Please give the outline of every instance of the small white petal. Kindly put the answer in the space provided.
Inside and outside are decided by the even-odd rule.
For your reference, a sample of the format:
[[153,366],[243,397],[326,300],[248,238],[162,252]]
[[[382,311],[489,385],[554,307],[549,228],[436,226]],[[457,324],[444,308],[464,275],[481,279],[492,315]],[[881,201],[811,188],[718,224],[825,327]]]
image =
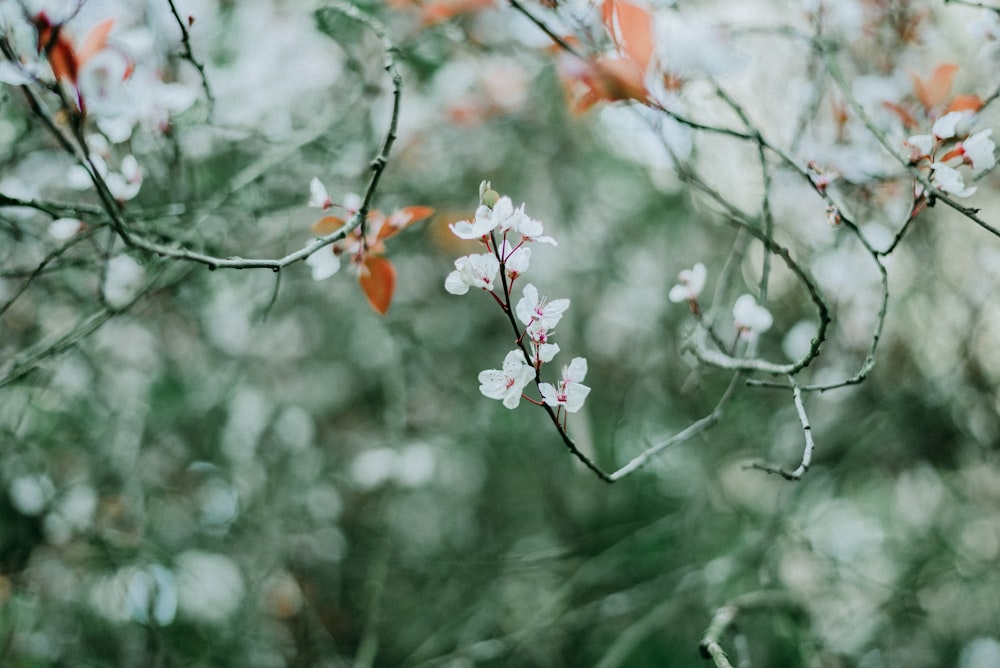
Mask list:
[[65,240],[69,239],[78,233],[83,225],[82,221],[78,219],[60,218],[51,222],[48,228],[48,234],[52,237],[58,240]]
[[314,281],[321,281],[334,275],[339,271],[341,264],[340,258],[333,252],[331,247],[324,247],[319,250],[308,257],[305,262],[311,267],[311,274]]
[[333,203],[325,187],[317,177],[313,177],[310,183],[310,197],[308,202],[308,206],[325,210],[331,207]]

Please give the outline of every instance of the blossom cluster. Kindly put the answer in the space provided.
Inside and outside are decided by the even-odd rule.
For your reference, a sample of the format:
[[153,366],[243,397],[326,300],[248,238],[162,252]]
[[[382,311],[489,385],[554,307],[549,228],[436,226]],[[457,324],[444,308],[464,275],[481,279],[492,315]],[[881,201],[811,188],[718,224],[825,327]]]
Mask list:
[[[770,329],[773,323],[773,316],[767,308],[757,302],[756,298],[749,294],[744,294],[735,301],[732,311],[734,325],[738,338],[748,342]],[[679,282],[671,288],[668,294],[669,300],[676,303],[687,302],[693,314],[700,317],[702,311],[698,299],[706,284],[707,272],[705,265],[699,262],[689,269],[682,270],[678,277]]]
[[[72,118],[84,132],[80,135],[89,164],[79,163],[68,169],[64,185],[75,190],[89,190],[97,179],[103,181],[111,195],[120,202],[132,200],[139,194],[145,174],[132,150],[134,138],[142,134],[161,135],[169,130],[172,117],[193,106],[200,94],[196,86],[170,81],[171,74],[165,71],[165,55],[150,47],[157,42],[154,27],[139,24],[125,17],[106,17],[99,20],[94,12],[82,12],[82,2],[71,12],[67,3],[34,4],[35,11],[9,3],[0,3],[0,22],[9,41],[9,50],[0,61],[0,84],[59,93],[60,113]],[[104,12],[113,13],[112,7],[105,7]]]
[[911,160],[914,164],[928,166],[931,170],[932,181],[941,190],[957,197],[970,197],[978,188],[965,185],[963,176],[958,168],[964,166],[970,167],[975,177],[996,166],[995,144],[990,137],[993,129],[985,129],[974,132],[970,131],[975,117],[971,109],[946,112],[934,122],[930,133],[911,136],[905,143],[911,153]]
[[[432,215],[434,209],[424,206],[407,206],[387,215],[379,210],[368,211],[363,224],[357,226],[345,237],[310,254],[305,261],[310,268],[313,280],[322,281],[336,274],[341,269],[341,254],[349,257],[359,279],[359,283],[371,306],[379,313],[384,315],[390,307],[396,284],[396,269],[386,257],[385,241],[407,227]],[[346,218],[327,214],[311,227],[312,233],[322,236],[339,231],[347,226],[351,220],[361,212],[364,200],[354,192],[345,195],[343,204],[335,203],[324,185],[316,176],[310,180],[308,206],[327,212],[335,207],[343,211]],[[307,247],[314,246],[311,240]]]
[[517,327],[516,348],[507,353],[500,369],[488,369],[479,373],[480,392],[486,397],[499,400],[509,409],[517,408],[528,384],[536,382],[542,400],[527,399],[533,403],[543,404],[567,413],[579,411],[591,389],[582,383],[588,370],[586,359],[578,356],[562,368],[561,377],[556,383],[540,382],[540,370],[544,364],[552,361],[561,348],[552,339],[553,332],[570,305],[570,299],[546,299],[532,283],[525,284],[519,301],[513,307],[511,295],[515,283],[530,267],[532,243],[557,244],[553,238],[544,234],[543,224],[525,213],[523,204],[516,209],[509,197],[501,196],[484,181],[480,187],[480,204],[471,220],[463,220],[450,225],[451,232],[460,239],[479,241],[486,252],[467,255],[455,260],[454,269],[445,279],[445,289],[451,294],[462,295],[474,288],[491,293],[497,304],[508,314],[513,314],[523,327]]

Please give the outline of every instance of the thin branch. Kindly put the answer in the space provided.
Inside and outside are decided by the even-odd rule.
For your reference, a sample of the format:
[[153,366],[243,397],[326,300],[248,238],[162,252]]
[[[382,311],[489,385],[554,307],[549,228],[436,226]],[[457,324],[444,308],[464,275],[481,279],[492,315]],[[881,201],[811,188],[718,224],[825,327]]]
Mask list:
[[[385,55],[384,69],[389,73],[392,83],[392,110],[388,127],[378,151],[369,164],[371,172],[361,206],[354,217],[338,229],[326,235],[313,239],[303,248],[279,258],[245,258],[238,256],[220,257],[192,249],[180,244],[162,243],[147,238],[134,231],[123,208],[117,201],[86,152],[86,144],[81,135],[78,146],[61,131],[35,91],[29,86],[20,86],[27,96],[33,112],[38,116],[67,152],[74,156],[88,172],[109,221],[118,236],[126,246],[162,257],[167,257],[206,265],[210,269],[269,269],[276,272],[291,264],[305,259],[318,250],[344,238],[363,224],[370,209],[396,139],[402,92],[402,77],[396,66],[396,49],[384,25],[351,5],[335,0],[328,6],[350,18],[362,23],[376,34],[382,42]],[[1,35],[0,46],[7,57],[17,57]]]
[[798,467],[792,471],[787,471],[783,468],[764,463],[754,463],[750,464],[743,468],[761,470],[771,474],[777,474],[790,481],[798,481],[810,467],[815,446],[811,428],[804,406],[802,398],[802,390],[792,377],[789,377],[789,381],[792,385],[794,402],[804,436],[805,444],[801,461]]
[[933,200],[939,200],[995,236],[1000,237],[1000,230],[979,217],[977,208],[962,205],[938,187],[916,166],[912,164],[908,156],[903,154],[899,149],[875,124],[862,105],[853,94],[829,47],[821,46],[826,61],[827,69],[851,108],[862,122],[870,133],[897,162],[908,171],[913,178],[922,185]]
[[215,98],[212,92],[205,70],[204,64],[197,60],[194,55],[191,46],[188,22],[183,19],[177,9],[174,0],[167,0],[171,12],[181,32],[182,57],[189,62],[197,71],[201,80],[202,87],[205,93],[209,108],[209,115],[214,111],[215,103]]
[[721,419],[724,409],[732,399],[737,388],[742,385],[743,373],[735,373],[729,384],[714,408],[709,414],[693,423],[673,436],[645,450],[626,464],[608,476],[608,482],[614,482],[623,478],[643,466],[656,456],[671,446],[686,442],[698,434],[712,427]]
[[713,661],[717,668],[733,668],[721,643],[724,635],[733,627],[738,617],[748,612],[767,611],[781,611],[798,616],[806,614],[806,606],[801,600],[786,592],[770,590],[763,590],[740,595],[716,610],[711,621],[702,638],[699,648],[703,658]]
[[557,45],[566,52],[576,56],[582,60],[586,60],[586,57],[578,51],[550,28],[545,22],[538,18],[521,3],[517,0],[509,0],[509,4],[516,10],[522,14],[545,34]]
[[47,254],[28,274],[19,286],[13,290],[7,300],[0,305],[0,318],[17,301],[35,279],[43,273],[47,266],[80,242],[91,237],[99,228],[91,228],[77,234],[58,248]]

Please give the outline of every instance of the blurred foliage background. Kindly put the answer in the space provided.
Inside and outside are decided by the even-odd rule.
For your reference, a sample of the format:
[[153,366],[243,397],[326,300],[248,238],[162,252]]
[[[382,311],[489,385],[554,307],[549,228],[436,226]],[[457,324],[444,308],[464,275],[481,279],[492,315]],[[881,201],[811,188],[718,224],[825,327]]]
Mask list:
[[[719,271],[737,234],[664,168],[635,158],[640,149],[609,128],[605,110],[571,116],[542,35],[503,4],[427,26],[404,4],[357,3],[390,28],[405,86],[399,136],[375,203],[384,211],[413,204],[433,205],[436,215],[391,239],[388,252],[401,278],[390,313],[375,315],[348,271],[316,283],[302,264],[281,271],[224,271],[136,252],[145,279],[134,302],[120,313],[102,308],[102,287],[115,249],[106,226],[94,224],[40,271],[34,268],[60,245],[44,232],[52,217],[36,209],[0,208],[0,363],[6,375],[0,391],[0,663],[12,666],[699,666],[699,641],[720,605],[761,589],[786,594],[788,604],[746,613],[722,643],[754,666],[1000,666],[1000,489],[996,283],[1000,240],[933,210],[891,260],[891,308],[875,371],[859,386],[805,397],[818,447],[814,466],[798,484],[743,467],[760,459],[796,465],[803,434],[788,391],[740,391],[718,425],[613,486],[599,481],[567,453],[543,413],[526,404],[511,412],[477,392],[477,371],[498,366],[512,339],[501,313],[485,294],[447,295],[442,281],[464,248],[446,226],[473,213],[482,178],[541,220],[560,246],[536,248],[530,277],[546,295],[573,299],[559,330],[561,364],[576,354],[589,358],[591,395],[569,431],[609,470],[710,412],[730,379],[680,353],[692,316],[665,298],[679,271],[699,260]],[[129,211],[148,231],[194,243],[220,256],[277,257],[306,244],[318,213],[305,207],[310,177],[319,176],[335,199],[362,191],[388,119],[389,90],[378,39],[338,12],[284,1],[191,3],[191,37],[218,100],[211,114],[203,100],[172,119],[168,133],[133,138],[146,178]],[[64,201],[81,197],[60,185],[69,161],[30,114],[15,85],[0,87],[0,193]],[[847,317],[849,296],[866,295],[876,279],[845,235],[815,219],[817,257],[830,255],[828,281]],[[835,369],[852,373],[863,360],[868,326],[845,317],[830,347]],[[782,337],[808,312],[793,289],[770,302],[778,324],[761,340],[761,354],[781,358]],[[71,336],[27,374],[9,377],[26,352],[67,333]],[[128,9],[136,23],[176,40],[160,9]],[[173,57],[164,64],[177,81],[198,87],[191,66]],[[95,17],[125,10],[112,2],[89,2]],[[743,271],[752,287],[760,257],[749,254]]]

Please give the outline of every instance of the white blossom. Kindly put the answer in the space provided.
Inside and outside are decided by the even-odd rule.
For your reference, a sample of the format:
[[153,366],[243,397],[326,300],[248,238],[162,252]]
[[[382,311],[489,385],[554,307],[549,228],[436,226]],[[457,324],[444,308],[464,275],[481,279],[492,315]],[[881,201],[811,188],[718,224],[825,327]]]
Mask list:
[[733,309],[734,322],[742,338],[749,340],[770,329],[773,323],[773,317],[767,308],[758,304],[755,298],[749,294],[744,294],[736,300]]
[[932,180],[937,187],[941,190],[957,197],[969,197],[978,189],[974,186],[966,187],[961,173],[957,170],[942,163],[937,162],[932,164],[933,171]]
[[549,330],[554,328],[570,305],[570,299],[557,299],[549,301],[539,295],[534,285],[530,283],[524,286],[522,299],[518,303],[515,308],[516,315],[523,324],[530,326],[537,322],[539,327]]
[[567,412],[575,412],[579,411],[590,392],[590,388],[582,384],[587,372],[587,363],[585,358],[575,357],[569,365],[562,368],[562,379],[554,386],[548,383],[539,383],[539,390],[546,404],[555,407],[564,406]]
[[505,407],[512,409],[516,408],[519,404],[523,388],[535,378],[535,370],[524,361],[524,355],[521,350],[516,349],[507,353],[501,370],[494,369],[486,370],[479,373],[480,391],[486,397],[502,401]]
[[707,276],[707,270],[704,264],[700,263],[696,263],[691,269],[682,270],[679,275],[679,283],[672,287],[668,295],[671,302],[677,303],[696,300],[704,288]]
[[491,253],[465,256],[455,259],[455,269],[446,277],[445,288],[450,294],[461,295],[467,293],[470,287],[478,287],[485,290],[493,290],[496,277],[499,271],[499,260]]

